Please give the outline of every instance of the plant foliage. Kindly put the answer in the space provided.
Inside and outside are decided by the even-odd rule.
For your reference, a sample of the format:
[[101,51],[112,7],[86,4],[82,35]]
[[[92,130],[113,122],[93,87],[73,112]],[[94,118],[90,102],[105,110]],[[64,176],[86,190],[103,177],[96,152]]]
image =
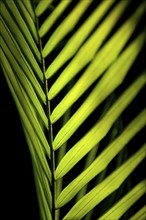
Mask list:
[[68,0],[0,0],[1,16],[0,22],[1,30],[1,66],[18,110],[32,159],[33,169],[40,210],[40,220],[58,220],[119,219],[145,219],[145,207],[143,201],[146,183],[143,174],[137,174],[144,164],[146,147],[143,136],[145,123],[145,115],[144,102],[138,101],[143,98],[145,79],[145,72],[143,58],[145,39],[145,28],[142,21],[144,19],[145,5],[144,1],[123,0],[119,1],[111,0],[98,1],[94,0],[80,0],[76,1]]

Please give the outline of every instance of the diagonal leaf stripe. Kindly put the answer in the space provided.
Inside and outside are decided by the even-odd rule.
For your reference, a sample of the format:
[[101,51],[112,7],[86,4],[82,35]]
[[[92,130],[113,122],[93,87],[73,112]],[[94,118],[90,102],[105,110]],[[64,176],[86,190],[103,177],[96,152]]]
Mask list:
[[[23,1],[21,1],[24,6],[27,10],[31,17],[34,23],[35,21],[35,16],[34,11],[32,7],[31,1],[21,0]],[[18,3],[18,2],[17,1],[17,3]],[[25,16],[26,16],[26,15],[25,14]]]
[[[46,78],[50,78],[59,68],[75,54],[81,45],[88,36],[98,22],[113,3],[112,1],[103,1],[97,9],[90,16],[79,29],[69,40],[67,43],[67,44],[56,58],[50,66],[49,64],[49,66],[45,74],[46,74]],[[64,0],[63,3],[61,1],[61,4],[66,4]],[[103,39],[103,34],[102,37]],[[41,29],[40,30],[41,32]],[[99,36],[98,37],[99,39]]]
[[112,219],[119,219],[128,209],[130,207],[145,193],[146,180],[141,181],[139,184],[138,184],[126,195],[115,205],[114,204],[114,208],[113,206],[109,211],[99,218],[99,220]]
[[39,30],[39,33],[40,37],[43,37],[48,31],[60,15],[71,2],[68,0],[66,1],[61,1],[60,3],[54,10],[51,14],[45,21],[41,26]]
[[[97,83],[97,85],[92,92],[84,102],[83,104],[76,112],[62,129],[60,132],[61,132],[66,129],[67,130],[74,127],[75,121],[78,120],[78,124],[76,124],[76,128],[74,128],[73,133],[82,123],[92,112],[104,99],[122,83],[125,77],[129,70],[139,53],[144,43],[145,39],[144,33],[143,33],[130,45],[124,51],[111,66],[108,70],[103,76],[99,83]],[[92,77],[90,77],[82,80],[82,79],[78,81],[78,82],[57,106],[53,111],[51,115],[51,119],[52,123],[56,122],[64,113],[80,96],[83,92],[87,90],[90,84],[92,84]],[[56,143],[57,136],[56,136],[54,141],[54,145],[57,145],[57,141]],[[129,62],[125,62],[128,60],[129,58]],[[117,72],[121,72],[118,75]],[[85,112],[85,114],[82,113]],[[67,127],[70,126],[70,128]]]
[[36,116],[32,111],[32,107],[30,110],[30,106],[26,105],[27,101],[23,94],[19,84],[18,83],[16,78],[15,77],[10,65],[5,56],[2,50],[1,51],[1,57],[3,61],[5,69],[5,73],[6,72],[10,74],[8,75],[12,85],[18,98],[20,103],[21,103],[22,107],[24,110],[33,127],[35,132],[39,138],[41,142],[43,147],[44,147],[45,152],[50,158],[50,149],[47,141],[45,137],[41,127]]
[[[110,162],[125,146],[145,125],[145,121],[143,120],[146,113],[146,110],[145,110],[139,114],[128,126],[119,137],[118,137],[101,153],[88,168],[84,171],[69,184],[61,193],[57,199],[56,204],[57,207],[64,205],[74,197],[76,193],[92,179],[107,167]],[[59,171],[58,173],[56,169],[56,179],[60,178]]]
[[[48,123],[47,118],[42,107],[42,106],[39,101],[33,89],[28,80],[25,76],[22,70],[19,66],[17,62],[15,60],[8,48],[3,39],[1,39],[1,41],[3,44],[3,48],[8,57],[9,61],[11,64],[12,66],[13,64],[13,68],[15,71],[16,75],[20,81],[21,84],[25,90],[27,94],[27,95],[30,99],[34,106],[34,107],[39,114],[42,119],[42,120],[45,125],[47,129],[48,127]],[[27,98],[26,99],[27,101]]]
[[145,206],[141,208],[138,212],[134,214],[135,215],[131,217],[130,220],[137,220],[135,219],[141,220],[145,219],[146,209],[146,204]]
[[93,1],[88,0],[84,1],[85,0],[81,0],[64,21],[58,27],[54,32],[44,47],[42,53],[43,57],[46,57],[55,47],[65,36],[66,35],[70,32],[79,20],[80,18],[91,3]]
[[[52,205],[50,204],[51,198],[51,194],[50,189],[48,183],[48,179],[50,183],[50,176],[51,174],[45,158],[43,153],[42,152],[40,145],[38,147],[39,141],[40,140],[36,141],[35,136],[35,135],[33,132],[33,130],[29,124],[29,121],[27,121],[27,117],[25,117],[25,114],[13,89],[7,76],[6,74],[6,78],[11,90],[13,96],[15,100],[19,110],[19,112],[22,118],[24,123],[23,125],[25,133],[29,131],[29,132],[26,136],[31,154],[32,156],[32,160],[34,161],[35,165],[35,169],[36,169],[39,176],[39,179],[37,179],[38,182],[40,178],[41,186],[40,184],[41,189],[43,185],[43,188],[47,202],[46,208],[47,206],[48,208],[48,203],[50,207]],[[47,178],[47,183],[43,176],[45,174]],[[35,147],[35,149],[33,149],[33,148],[33,143]],[[37,160],[37,156],[38,154],[38,158]],[[46,212],[48,210],[47,208]],[[39,164],[40,162],[40,166]],[[42,192],[42,189],[41,190]]]
[[33,162],[32,164],[33,166],[34,176],[36,184],[36,188],[38,195],[38,199],[40,207],[39,206],[40,210],[40,215],[42,219],[49,219],[53,218],[51,216],[51,211],[52,210],[48,209],[48,204],[45,197],[44,192],[44,190],[41,184],[40,178],[39,180],[36,170],[36,168]]
[[[31,83],[36,92],[39,96],[44,104],[46,104],[46,98],[44,93],[40,85],[33,72],[33,71],[28,63],[25,58],[19,47],[19,46],[9,30],[2,18],[1,17],[0,23],[2,32],[2,36],[4,40],[8,46],[11,51],[11,52],[21,67],[23,71]],[[3,47],[5,46],[3,45],[2,45]]]
[[39,2],[35,10],[37,16],[39,16],[43,14],[43,11],[44,13],[46,9],[47,11],[47,9],[50,5],[52,1],[53,0],[49,0],[45,1],[47,0],[43,0],[39,1]]
[[[50,168],[48,166],[44,153],[43,149],[39,146],[41,146],[39,139],[39,135],[36,139],[36,136],[34,130],[27,117],[21,105],[21,103],[20,103],[15,91],[10,80],[6,74],[6,78],[9,84],[12,94],[15,100],[18,107],[18,109],[23,121],[25,129],[30,132],[29,133],[30,137],[29,137],[32,143],[34,144],[35,148],[34,150],[32,149],[34,151],[36,151],[38,157],[41,163],[47,177],[50,182],[51,178],[50,180],[51,176]],[[48,152],[46,152],[48,155],[49,157],[50,155],[49,149],[50,150],[48,147]],[[21,91],[22,90],[18,91],[21,92]],[[3,72],[5,73],[5,71]],[[14,83],[13,85],[15,85]]]
[[40,54],[35,42],[34,41],[32,37],[31,33],[27,26],[25,20],[24,22],[23,18],[20,13],[15,3],[13,2],[15,1],[6,1],[6,5],[8,9],[12,15],[15,14],[15,17],[12,16],[13,18],[16,22],[18,26],[18,30],[19,28],[21,32],[28,43],[33,53],[34,54],[35,54],[37,59],[40,60]]
[[[145,83],[145,71],[144,62],[145,32],[142,20],[144,18],[145,6],[144,0],[138,1],[119,1],[115,0],[105,1],[83,0],[74,1],[68,0],[0,0],[1,15],[0,20],[1,33],[0,40],[1,44],[0,53],[2,71],[16,105],[28,147],[30,152],[35,184],[39,207],[39,220],[59,220],[120,219],[141,220],[145,219],[145,208],[143,200],[145,191],[146,181],[140,171],[145,158],[146,146],[144,142],[144,131],[146,111],[143,101],[143,94]],[[4,95],[2,93],[2,108]],[[139,179],[133,179],[137,174]]]
[[[27,130],[28,128],[25,129],[25,125],[23,126],[27,141],[28,141],[28,145],[31,153],[32,154],[32,158],[34,166],[35,166],[36,174],[38,177],[40,182],[43,187],[44,194],[46,198],[46,200],[49,206],[50,210],[51,210],[52,206],[51,202],[52,198],[51,192],[49,184],[50,180],[49,181],[48,183],[48,174],[47,176],[46,172],[48,169],[44,172],[43,168],[41,164],[41,160],[37,158],[37,154],[35,152],[35,146],[37,145],[32,145],[36,143],[34,141],[32,142],[30,135]],[[50,174],[50,171],[49,172]]]
[[[13,19],[13,18],[8,11],[3,2],[1,2],[1,13],[2,17],[5,21],[9,29],[13,35],[14,37],[17,41],[27,60],[31,65],[38,77],[41,81],[43,81],[43,77],[42,72],[34,56],[22,33],[19,29],[18,25],[16,23]],[[31,44],[32,48],[34,48],[34,45],[36,44]],[[40,57],[38,57],[39,61],[40,59]],[[37,54],[35,54],[36,56],[37,57]]]
[[[81,158],[82,158],[105,136],[115,121],[117,119],[127,106],[135,97],[145,84],[145,75],[143,74],[121,95],[121,96],[109,110],[105,116],[81,139],[68,151],[61,161],[56,169],[56,175],[64,176]],[[61,138],[62,140],[62,135]]]
[[110,175],[100,184],[95,187],[81,199],[76,203],[63,219],[65,220],[70,219],[80,219],[84,216],[94,207],[100,202],[108,195],[112,193],[114,191],[118,189],[118,188],[127,177],[136,167],[145,157],[146,145],[143,145],[140,150],[134,154],[135,155],[130,158],[129,158],[127,162],[126,162],[119,168]]
[[[144,12],[144,6],[142,3],[138,8],[133,14],[116,32],[108,41],[99,51],[91,63],[87,68],[82,76],[82,78],[87,82],[90,78],[90,83],[92,78],[92,83],[99,77],[101,72],[105,71],[117,57],[131,36],[135,29],[141,17],[141,14],[145,13]],[[74,77],[75,77],[80,70],[87,65],[90,60],[88,60],[88,57],[94,48],[101,45],[102,39],[98,37],[97,38],[98,34],[95,39],[95,44],[91,47],[90,37],[89,39],[81,48],[78,52],[75,57],[63,71],[56,81],[52,86],[49,91],[48,96],[49,99],[53,99],[64,86]],[[47,72],[47,70],[45,74],[46,76]],[[86,53],[86,58],[85,56]]]
[[28,27],[29,31],[31,32],[32,36],[37,43],[38,41],[38,36],[36,31],[35,22],[34,24],[35,20],[35,17],[34,12],[30,4],[30,7],[29,5],[29,1],[27,1],[27,4],[25,0],[23,1],[24,0],[15,2],[15,4],[17,4],[18,9],[21,13],[21,15],[24,19],[24,21]]

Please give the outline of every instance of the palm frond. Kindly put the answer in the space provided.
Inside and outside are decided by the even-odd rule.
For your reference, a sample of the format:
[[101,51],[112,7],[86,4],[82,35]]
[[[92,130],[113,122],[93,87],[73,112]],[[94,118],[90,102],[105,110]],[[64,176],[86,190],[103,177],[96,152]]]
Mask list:
[[[143,139],[139,140],[138,136],[144,132],[146,112],[142,103],[134,112],[133,103],[138,101],[142,95],[145,83],[145,71],[143,63],[139,68],[139,61],[142,57],[142,53],[145,42],[145,28],[142,22],[145,10],[145,2],[121,1],[100,1],[82,0],[74,1],[68,0],[64,1],[40,0],[21,0],[2,0],[1,5],[1,16],[0,20],[1,30],[1,63],[4,74],[17,107],[32,159],[33,170],[40,210],[40,216],[41,220],[74,219],[129,219],[144,218],[144,203],[135,211],[129,211],[144,196],[146,183],[143,176],[133,183],[132,175],[144,161],[146,146]],[[134,113],[129,116],[131,109]],[[138,68],[134,69],[137,63]],[[134,143],[134,151],[132,148]]]

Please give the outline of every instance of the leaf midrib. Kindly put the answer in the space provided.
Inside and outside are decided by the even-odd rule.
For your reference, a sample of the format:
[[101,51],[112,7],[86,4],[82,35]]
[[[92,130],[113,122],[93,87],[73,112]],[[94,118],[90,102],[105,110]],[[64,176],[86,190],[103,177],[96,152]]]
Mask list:
[[[50,147],[50,161],[51,179],[51,186],[50,186],[52,194],[52,220],[55,220],[55,180],[54,176],[55,170],[55,160],[53,148],[53,131],[52,124],[50,118],[51,114],[50,101],[48,98],[47,93],[48,95],[48,81],[45,77],[45,70],[46,72],[45,63],[45,59],[43,58],[42,51],[42,41],[39,35],[39,22],[38,18],[35,13],[36,25],[36,28],[39,41],[39,47],[41,59],[41,69],[43,73],[44,81],[44,91],[46,99],[46,104],[45,109],[46,107],[45,111],[48,121],[48,129],[46,131],[46,136],[48,143]],[[35,12],[35,10],[33,11]]]

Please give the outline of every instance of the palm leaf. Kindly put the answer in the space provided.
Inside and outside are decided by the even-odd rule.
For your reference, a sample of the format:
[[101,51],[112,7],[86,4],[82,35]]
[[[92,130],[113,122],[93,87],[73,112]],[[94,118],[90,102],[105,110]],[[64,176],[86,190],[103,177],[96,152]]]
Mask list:
[[[68,0],[64,1],[40,0],[21,0],[2,0],[1,5],[1,66],[7,82],[17,107],[32,160],[33,170],[40,211],[41,220],[62,219],[128,219],[145,218],[143,198],[145,191],[145,181],[143,176],[133,183],[132,177],[142,165],[145,158],[146,146],[142,137],[139,141],[139,135],[143,133],[145,122],[144,118],[146,113],[142,102],[130,119],[128,111],[133,110],[133,103],[138,101],[142,96],[145,83],[145,74],[144,65],[134,70],[135,65],[142,59],[142,54],[145,41],[145,28],[142,22],[145,10],[145,1],[138,2],[128,1],[100,1],[82,0],[74,1]],[[137,201],[141,201],[140,208],[133,211]],[[132,151],[133,143],[135,145]]]

